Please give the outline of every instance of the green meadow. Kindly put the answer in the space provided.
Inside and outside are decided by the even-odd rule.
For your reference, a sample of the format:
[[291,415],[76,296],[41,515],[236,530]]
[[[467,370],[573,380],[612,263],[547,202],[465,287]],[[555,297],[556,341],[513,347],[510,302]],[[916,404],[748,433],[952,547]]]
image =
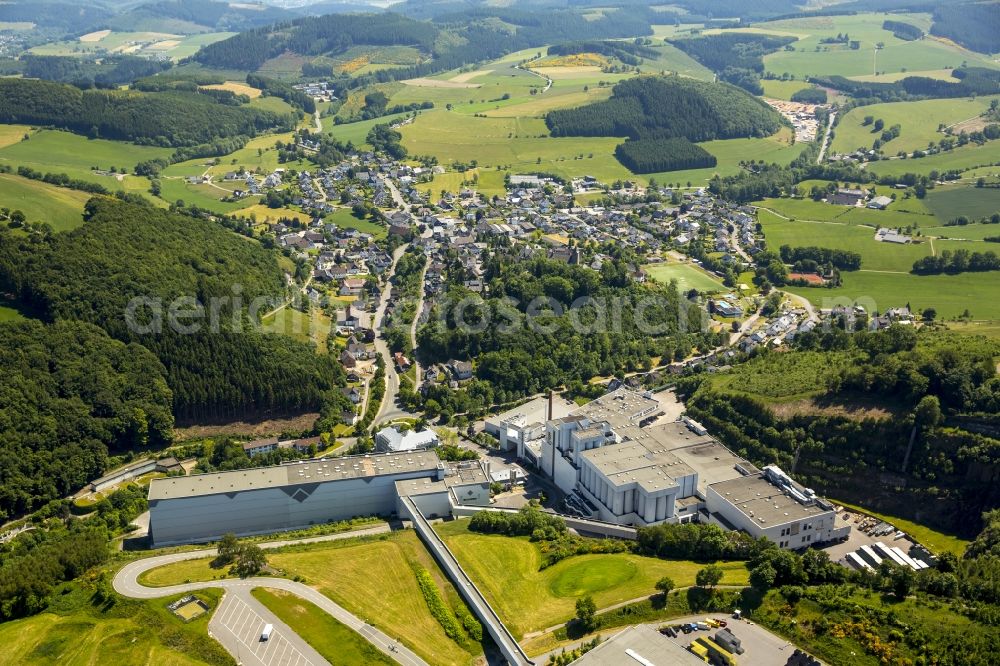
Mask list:
[[82,215],[85,202],[92,196],[88,193],[59,187],[9,174],[0,174],[0,207],[23,211],[29,223],[47,223],[56,231],[63,231],[80,226],[83,222]]
[[927,174],[933,171],[943,172],[953,170],[961,171],[1000,163],[1000,140],[994,140],[981,145],[969,144],[949,151],[914,159],[889,159],[870,163],[866,169],[879,176],[887,175],[898,176],[906,173]]
[[[942,222],[961,216],[977,219],[1000,211],[1000,188],[977,188],[970,184],[961,184],[949,186],[940,186],[928,192],[925,198],[925,204],[937,217]],[[986,235],[1000,235],[1000,227],[990,225],[993,229],[993,233]]]
[[902,127],[900,136],[883,145],[882,150],[887,154],[894,154],[899,151],[911,152],[927,148],[929,142],[935,143],[946,135],[938,131],[939,125],[947,126],[979,116],[990,107],[990,102],[997,96],[968,99],[940,99],[878,104],[853,108],[838,121],[831,147],[834,152],[847,153],[859,148],[871,148],[873,141],[881,136],[881,132],[873,132],[872,127],[861,124],[866,116],[884,120],[886,128],[898,124]]

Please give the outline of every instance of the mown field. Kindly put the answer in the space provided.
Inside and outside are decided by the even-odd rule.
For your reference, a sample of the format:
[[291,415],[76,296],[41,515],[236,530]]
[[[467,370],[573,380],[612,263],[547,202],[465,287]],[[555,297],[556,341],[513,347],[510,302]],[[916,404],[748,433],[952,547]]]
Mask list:
[[395,663],[355,632],[312,604],[284,591],[259,588],[252,591],[252,595],[272,611],[284,622],[293,628],[297,634],[331,663],[346,666],[389,665]]
[[919,149],[925,149],[929,142],[937,142],[946,135],[938,131],[939,125],[949,126],[978,116],[989,109],[991,101],[998,96],[970,99],[940,99],[878,104],[854,108],[839,120],[830,149],[836,153],[847,153],[859,148],[870,149],[873,141],[881,136],[882,131],[873,133],[872,126],[863,126],[863,120],[867,116],[883,120],[886,128],[899,124],[901,128],[900,136],[881,146],[884,152],[891,155],[901,151],[909,153]]
[[[970,184],[964,184],[953,186],[940,186],[929,192],[925,199],[925,205],[942,222],[948,221],[960,216],[976,219],[989,216],[1000,211],[1000,188],[977,188]],[[1000,235],[1000,227],[992,225],[974,225],[983,229],[993,229],[988,235]],[[949,236],[960,238],[969,236],[958,235],[966,229],[949,227]]]
[[869,163],[866,169],[879,176],[898,176],[906,173],[929,174],[933,171],[942,172],[953,170],[961,171],[1000,163],[1000,139],[980,145],[969,144],[953,150],[915,159],[889,159]]
[[[527,539],[471,533],[467,529],[468,521],[459,520],[437,526],[438,531],[470,576],[483,592],[516,637],[563,622],[573,617],[576,599],[591,595],[599,608],[654,594],[656,580],[669,575],[678,587],[693,585],[696,572],[705,565],[693,562],[663,560],[630,554],[602,554],[573,556],[541,571],[542,556],[538,546]],[[743,563],[721,563],[725,573],[722,584],[746,584],[748,573]]]
[[[288,577],[301,576],[306,582],[356,615],[396,637],[430,663],[463,666],[476,656],[447,637],[440,625],[431,614],[417,584],[412,566],[421,566],[430,571],[446,602],[454,608],[462,602],[413,531],[407,530],[376,538],[324,542],[268,552],[268,564],[286,572]],[[202,581],[224,576],[225,572],[209,567],[210,558],[177,563],[149,571],[140,578],[144,584],[162,586],[187,581]]]
[[23,211],[29,223],[47,223],[56,231],[63,231],[80,226],[83,222],[82,216],[84,205],[91,195],[84,192],[63,188],[9,174],[0,174],[0,207]]
[[649,264],[643,267],[651,279],[665,283],[676,279],[680,293],[684,293],[691,289],[706,292],[720,291],[725,290],[723,283],[696,266],[688,264],[670,262],[670,263]]

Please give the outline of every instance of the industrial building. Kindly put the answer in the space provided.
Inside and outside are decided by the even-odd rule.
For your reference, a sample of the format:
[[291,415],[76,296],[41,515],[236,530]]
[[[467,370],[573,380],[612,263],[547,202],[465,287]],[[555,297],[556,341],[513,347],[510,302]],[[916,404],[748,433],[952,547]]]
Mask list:
[[850,526],[836,528],[833,507],[773,466],[761,471],[710,436],[701,424],[686,416],[677,421],[660,422],[663,411],[655,396],[621,387],[560,417],[550,418],[543,423],[514,416],[497,424],[502,439],[516,443],[518,456],[553,481],[567,496],[567,509],[575,515],[623,525],[643,526],[663,522],[713,522],[729,529],[741,529],[757,537],[765,536],[783,548],[798,549],[846,537]]
[[380,452],[393,453],[431,449],[439,445],[439,439],[437,433],[430,428],[420,431],[409,430],[401,433],[397,428],[389,426],[376,433],[375,438],[376,450]]
[[[150,484],[148,498],[150,510],[149,536],[154,547],[216,540],[228,532],[243,536],[298,528],[366,515],[390,516],[397,513],[399,493],[412,490],[421,497],[414,500],[429,515],[442,513],[442,501],[481,506],[489,504],[489,477],[476,463],[448,464],[441,462],[432,451],[394,454],[356,456],[302,461],[270,467],[155,479]],[[400,482],[414,482],[409,487]]]
[[804,488],[792,480],[776,466],[766,466],[763,471],[712,484],[707,488],[706,507],[710,520],[728,529],[739,529],[757,538],[765,537],[786,549],[800,549],[846,537],[850,530],[849,526],[837,527],[834,507],[809,489]]

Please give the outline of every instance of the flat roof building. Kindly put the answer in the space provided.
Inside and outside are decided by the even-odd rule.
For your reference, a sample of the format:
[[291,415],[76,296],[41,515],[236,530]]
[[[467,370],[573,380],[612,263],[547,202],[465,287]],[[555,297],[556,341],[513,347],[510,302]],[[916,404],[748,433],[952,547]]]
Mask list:
[[365,515],[392,515],[396,510],[396,481],[424,478],[444,480],[449,470],[432,451],[310,460],[270,467],[155,479],[150,484],[148,496],[150,511],[150,538],[154,546],[212,541],[230,532],[240,535],[260,534],[303,527]]
[[402,433],[394,427],[386,427],[375,434],[376,449],[381,452],[387,452],[392,453],[434,448],[440,442],[437,434],[432,428],[421,431],[410,430]]

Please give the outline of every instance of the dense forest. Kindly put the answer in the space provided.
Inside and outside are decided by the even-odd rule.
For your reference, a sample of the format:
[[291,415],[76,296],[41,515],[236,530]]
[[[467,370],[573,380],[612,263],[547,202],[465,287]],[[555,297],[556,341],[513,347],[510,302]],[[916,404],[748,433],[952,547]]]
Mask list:
[[895,37],[907,41],[911,41],[919,39],[924,35],[923,31],[918,27],[902,21],[885,20],[882,25],[883,29],[892,32]]
[[742,33],[725,33],[711,36],[673,40],[671,43],[716,73],[720,80],[734,84],[757,96],[764,93],[759,79],[764,70],[763,56],[779,49],[795,41],[795,37],[783,37]]
[[125,344],[111,338],[97,326],[81,322],[62,321],[49,325],[34,321],[0,324],[0,419],[0,520],[32,511],[49,501],[65,496],[104,472],[110,452],[167,444],[172,438],[171,394],[166,381],[166,370],[153,354],[138,344]]
[[569,55],[585,53],[595,53],[618,59],[626,64],[636,66],[641,64],[643,58],[655,59],[660,56],[658,51],[641,43],[633,42],[604,40],[600,41],[585,41],[569,42],[550,46],[547,50],[548,55]]
[[[88,201],[85,226],[35,242],[8,233],[0,237],[0,277],[5,288],[16,294],[21,302],[44,318],[88,321],[97,324],[118,340],[139,343],[151,350],[165,366],[173,396],[174,414],[180,419],[217,419],[265,413],[319,411],[341,402],[336,387],[344,381],[343,369],[329,357],[315,354],[312,347],[279,335],[266,335],[256,330],[252,321],[284,296],[284,279],[275,254],[211,222],[140,205],[100,197]],[[138,297],[152,300],[148,303],[132,301]]]
[[716,157],[697,144],[692,143],[684,138],[628,140],[615,148],[615,156],[624,166],[634,173],[652,173],[687,169],[715,167],[717,163]]
[[415,21],[397,14],[333,15],[299,20],[245,32],[204,47],[193,57],[197,62],[212,67],[254,71],[269,59],[288,51],[301,55],[320,55],[330,53],[340,53],[355,45],[389,46],[394,45],[415,46],[428,53],[432,50],[439,29],[428,23]]
[[[694,376],[681,382],[680,392],[688,398],[688,411],[738,453],[759,464],[776,463],[799,476],[804,483],[846,501],[857,500],[872,508],[966,534],[978,531],[978,514],[1000,504],[1000,486],[995,482],[1000,463],[1000,441],[987,433],[996,431],[996,415],[1000,410],[1000,383],[993,361],[1000,351],[994,342],[931,330],[914,331],[912,327],[893,326],[885,331],[849,333],[837,327],[795,336],[797,351],[786,354],[761,353],[749,362],[716,377]],[[839,405],[866,405],[865,410],[835,408]],[[795,408],[781,407],[793,393]],[[804,394],[816,396],[806,401],[798,399]]]
[[233,96],[182,92],[151,93],[111,90],[82,90],[70,85],[45,81],[9,78],[0,80],[0,122],[34,124],[57,127],[93,137],[131,141],[142,144],[178,147],[209,143],[218,139],[240,135],[253,136],[270,129],[293,129],[297,118],[238,104]]
[[930,29],[931,34],[947,38],[972,50],[990,54],[1000,52],[1000,5],[995,2],[972,2],[935,8],[934,21]]
[[918,76],[909,76],[898,81],[890,83],[883,83],[856,81],[840,76],[811,77],[809,81],[820,86],[842,91],[858,99],[876,101],[902,101],[927,98],[952,98],[1000,93],[1000,73],[985,68],[971,67],[955,68],[952,75],[961,81],[953,82]]
[[169,32],[162,27],[166,24],[181,22],[204,27],[202,31],[237,31],[269,24],[289,18],[289,12],[280,8],[271,6],[265,3],[252,3],[244,4],[206,0],[163,0],[156,2],[143,3],[115,17],[108,22],[108,26],[114,30],[130,32],[152,31]]
[[70,56],[42,56],[29,54],[21,57],[24,77],[67,83],[83,88],[95,87],[110,88],[130,83],[139,78],[152,76],[171,67],[170,63],[130,55],[113,55],[94,60]]
[[763,102],[728,84],[705,82],[677,76],[646,76],[623,81],[614,87],[612,97],[605,101],[573,109],[552,111],[545,117],[552,136],[621,136],[637,139],[682,137],[694,142],[718,139],[769,136],[781,127],[781,117]]
[[552,111],[545,116],[552,136],[597,136],[628,137],[628,141],[616,148],[615,155],[620,162],[635,173],[644,173],[716,166],[715,157],[693,142],[717,139],[771,135],[780,128],[783,119],[767,105],[730,84],[705,82],[677,76],[646,76],[624,81],[615,85],[611,99],[578,108]]

